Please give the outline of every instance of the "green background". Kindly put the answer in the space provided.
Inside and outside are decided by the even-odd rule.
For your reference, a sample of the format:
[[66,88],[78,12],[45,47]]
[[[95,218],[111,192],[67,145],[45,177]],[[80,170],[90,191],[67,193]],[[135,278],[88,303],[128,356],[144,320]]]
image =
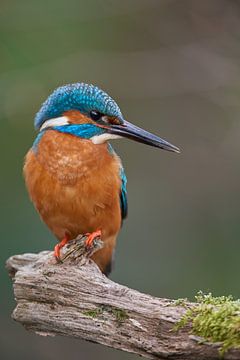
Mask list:
[[240,236],[240,60],[240,3],[233,0],[154,0],[84,0],[13,1],[0,1],[0,104],[1,126],[0,137],[1,175],[0,179],[1,199],[1,242],[0,259],[1,263],[0,350],[2,359],[80,359],[135,359],[135,356],[78,340],[59,338],[44,338],[28,333],[10,318],[14,303],[11,283],[4,268],[6,259],[14,254],[53,248],[55,240],[40,220],[28,198],[22,175],[23,160],[36,135],[33,128],[33,118],[40,105],[55,87],[66,83],[82,81],[100,86],[116,99],[126,119],[165,138],[182,149],[180,156],[125,140],[114,141],[113,145],[121,157],[128,177],[129,216],[119,236],[115,268],[111,276],[113,280],[155,296],[172,298],[187,297],[192,299],[198,290],[211,291],[216,295],[231,294],[240,298],[239,268]]

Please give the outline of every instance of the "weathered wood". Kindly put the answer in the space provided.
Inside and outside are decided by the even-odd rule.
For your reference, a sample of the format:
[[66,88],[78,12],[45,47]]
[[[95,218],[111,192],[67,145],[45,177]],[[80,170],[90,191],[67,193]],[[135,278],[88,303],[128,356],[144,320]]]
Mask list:
[[[77,260],[68,258],[63,264],[57,264],[51,252],[45,251],[38,254],[26,254],[13,256],[7,262],[7,268],[13,280],[14,293],[17,304],[12,316],[17,321],[24,325],[26,329],[32,330],[41,335],[59,335],[87,340],[125,351],[135,353],[150,359],[187,359],[191,360],[206,359],[210,360],[219,359],[218,346],[209,343],[199,344],[198,339],[190,334],[189,328],[185,328],[178,331],[172,329],[186,311],[184,307],[176,306],[173,300],[156,298],[139,292],[113,282],[104,276],[91,260],[81,261],[81,267]],[[232,350],[225,354],[225,359],[240,359],[240,351]]]

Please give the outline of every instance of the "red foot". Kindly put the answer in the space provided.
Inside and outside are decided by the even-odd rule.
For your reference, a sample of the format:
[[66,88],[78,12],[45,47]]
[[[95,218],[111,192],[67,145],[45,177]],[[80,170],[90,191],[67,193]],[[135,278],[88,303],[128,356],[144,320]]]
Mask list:
[[91,247],[92,243],[97,237],[101,237],[102,233],[101,230],[97,230],[97,231],[90,233],[85,234],[88,236],[85,242],[85,246],[87,247]]
[[54,248],[54,255],[57,261],[61,261],[60,256],[60,249],[66,245],[66,244],[70,239],[69,240],[69,235],[66,233],[64,237],[61,242],[57,244]]

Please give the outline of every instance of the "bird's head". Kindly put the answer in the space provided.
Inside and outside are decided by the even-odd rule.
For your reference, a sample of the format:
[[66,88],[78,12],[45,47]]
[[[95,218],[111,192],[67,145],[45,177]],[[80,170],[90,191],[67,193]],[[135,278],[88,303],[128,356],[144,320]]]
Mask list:
[[35,128],[41,131],[48,129],[53,129],[65,133],[71,134],[78,137],[91,140],[94,144],[99,144],[112,139],[125,137],[136,141],[166,150],[176,152],[180,150],[175,146],[157,136],[146,131],[126,121],[123,116],[116,102],[105,92],[95,86],[82,83],[76,83],[59,87],[49,96],[40,109],[35,118]]

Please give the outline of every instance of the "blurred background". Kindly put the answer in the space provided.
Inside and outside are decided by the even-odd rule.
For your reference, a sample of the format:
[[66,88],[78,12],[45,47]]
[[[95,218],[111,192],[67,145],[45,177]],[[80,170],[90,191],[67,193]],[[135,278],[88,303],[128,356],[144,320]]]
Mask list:
[[10,281],[4,268],[6,259],[14,254],[54,248],[55,240],[38,216],[28,198],[22,175],[23,160],[36,135],[33,126],[33,119],[42,102],[57,86],[72,82],[84,82],[96,84],[108,92],[119,104],[126,119],[160,135],[182,149],[181,155],[165,152],[126,140],[115,141],[113,145],[122,158],[128,178],[129,215],[119,237],[115,268],[111,276],[114,281],[156,296],[173,298],[188,297],[192,300],[198,290],[211,291],[216,295],[230,295],[240,297],[239,269],[240,230],[240,3],[236,0],[120,0],[44,0],[40,1],[26,0],[2,0],[0,7],[0,59],[1,167],[0,185],[1,193],[1,248],[0,255],[1,267],[0,346],[2,359],[72,359],[138,359],[134,356],[93,344],[65,338],[43,338],[27,332],[10,317],[15,304]]

